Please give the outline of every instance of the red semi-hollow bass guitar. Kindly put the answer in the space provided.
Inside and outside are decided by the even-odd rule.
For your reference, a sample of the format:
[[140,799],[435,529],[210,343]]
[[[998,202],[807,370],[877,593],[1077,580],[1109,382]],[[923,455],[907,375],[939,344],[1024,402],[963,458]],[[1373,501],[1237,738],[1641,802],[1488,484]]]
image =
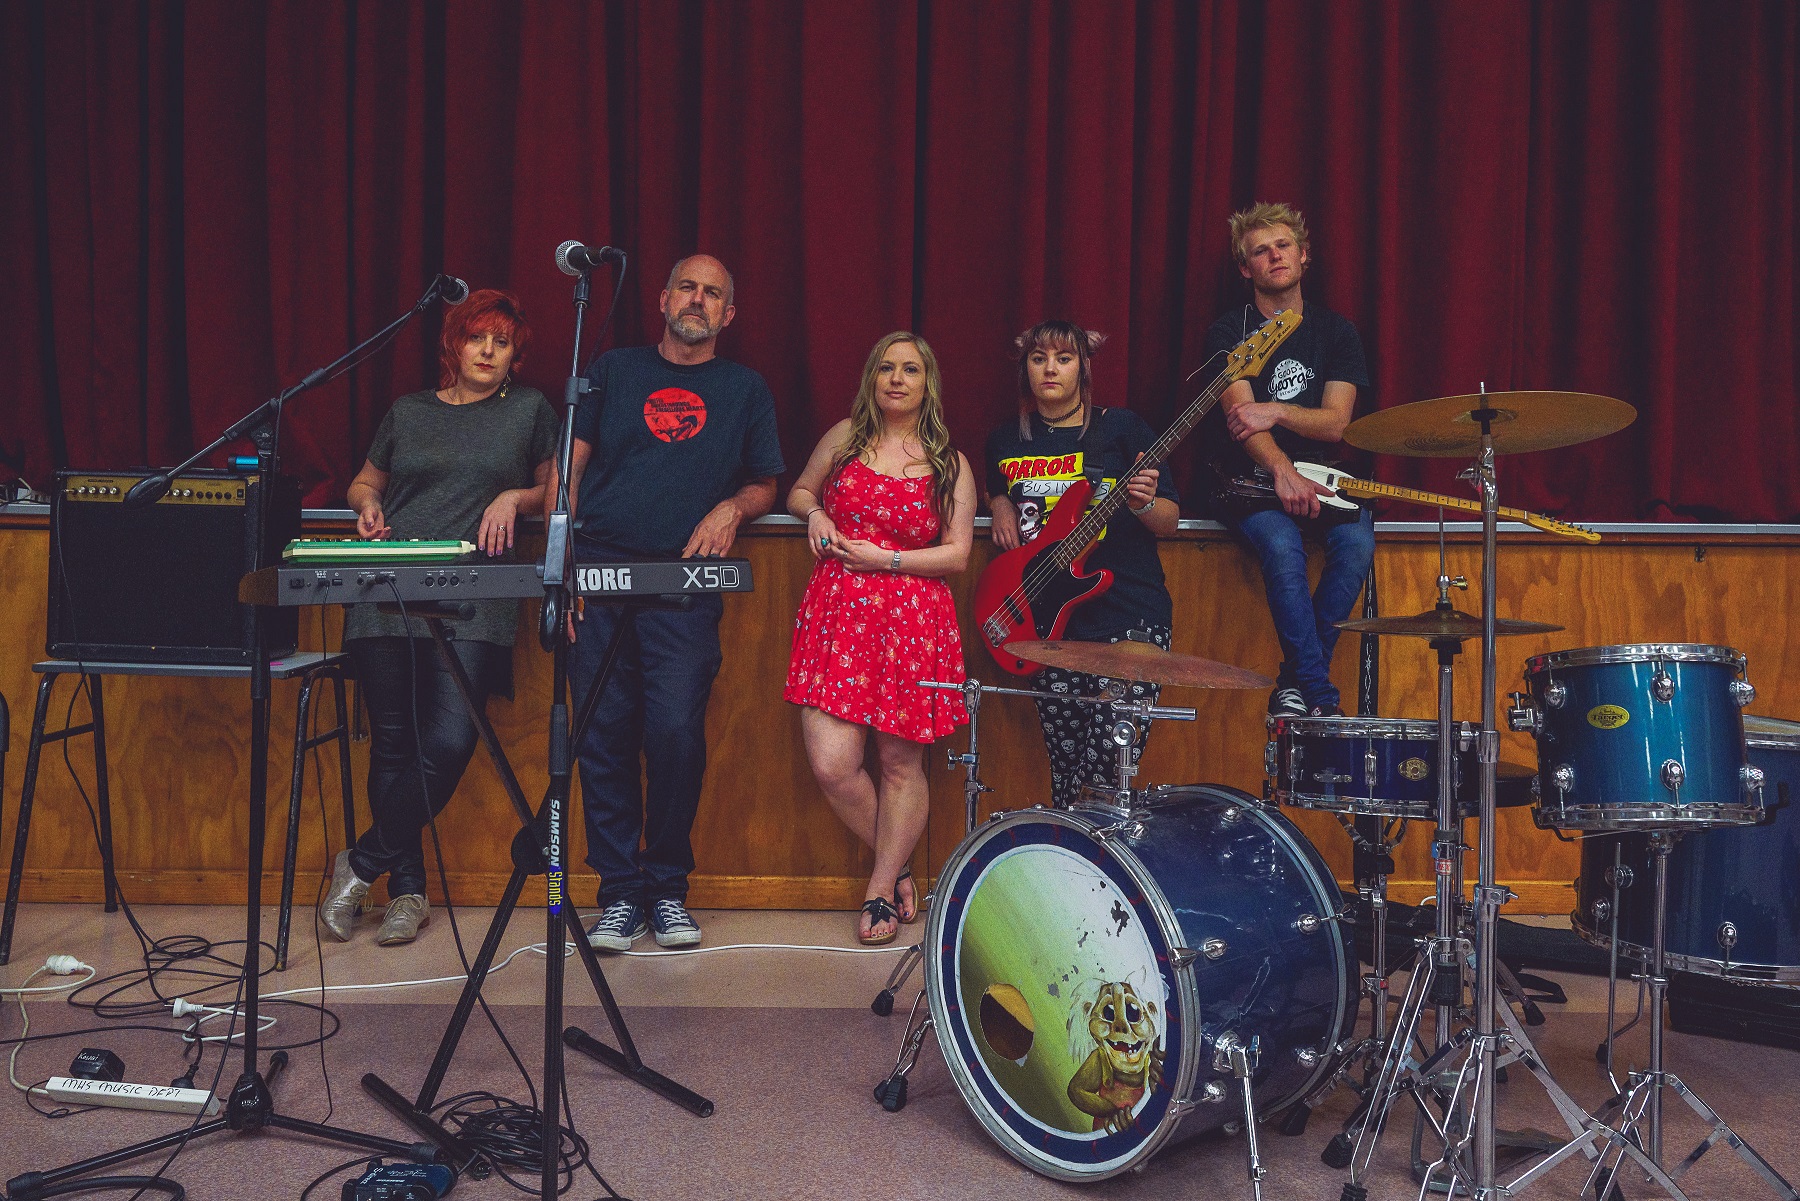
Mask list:
[[[1127,495],[1122,481],[1089,510],[1092,485],[1079,479],[1063,493],[1035,539],[992,560],[976,585],[974,604],[983,643],[1002,670],[1015,675],[1030,675],[1042,666],[1007,652],[1004,645],[1015,640],[1060,640],[1073,609],[1103,593],[1112,584],[1112,572],[1102,569],[1084,575],[1085,558]],[[1232,382],[1259,375],[1271,353],[1301,324],[1301,316],[1285,309],[1266,321],[1228,353],[1226,365],[1181,416],[1140,458],[1132,470],[1159,469],[1182,439],[1197,425]]]

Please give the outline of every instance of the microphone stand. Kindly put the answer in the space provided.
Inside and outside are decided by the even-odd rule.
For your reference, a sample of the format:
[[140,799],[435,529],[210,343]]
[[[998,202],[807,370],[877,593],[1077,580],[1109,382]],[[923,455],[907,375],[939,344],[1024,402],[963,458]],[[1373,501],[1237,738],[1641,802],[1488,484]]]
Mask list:
[[[431,1163],[439,1156],[432,1143],[407,1143],[277,1114],[269,1087],[288,1062],[284,1050],[274,1053],[267,1077],[257,1069],[262,873],[266,834],[270,680],[262,607],[251,606],[252,653],[250,674],[251,740],[245,951],[243,969],[243,1069],[219,1117],[175,1133],[154,1138],[44,1172],[22,1174],[7,1182],[7,1196],[19,1201],[40,1197],[51,1187],[119,1162],[173,1147],[178,1150],[195,1138],[227,1129],[244,1134],[275,1127],[390,1156]],[[258,448],[255,485],[266,499],[278,466],[279,421],[283,406],[289,400],[336,377],[392,336],[441,296],[447,277],[439,274],[413,308],[327,366],[314,371],[226,428],[214,441],[176,467],[138,482],[122,500],[127,508],[147,507],[167,493],[175,478],[228,443],[248,435]],[[262,567],[267,503],[256,506],[253,569]]]
[[[639,1055],[604,973],[565,889],[566,817],[573,773],[573,751],[592,716],[619,651],[625,627],[618,623],[571,730],[568,700],[568,619],[574,610],[574,576],[570,478],[574,424],[581,397],[591,389],[579,365],[583,319],[590,292],[590,274],[581,271],[574,286],[575,326],[572,372],[565,386],[565,408],[559,433],[557,495],[547,522],[540,642],[553,659],[553,691],[548,732],[548,788],[534,816],[486,715],[475,705],[468,676],[448,647],[442,621],[430,617],[428,625],[522,825],[511,846],[514,869],[418,1096],[411,1101],[374,1073],[365,1074],[361,1082],[370,1095],[438,1146],[461,1169],[475,1158],[474,1149],[431,1116],[445,1077],[527,878],[542,871],[546,878],[544,1060],[540,1098],[540,1201],[556,1201],[561,1183],[561,1107],[565,1083],[563,1046],[578,1050],[700,1117],[712,1114],[713,1102],[647,1066]],[[574,1026],[563,1028],[564,957],[571,940],[620,1047],[614,1049]],[[657,597],[625,602],[642,607],[658,605]],[[614,302],[623,286],[625,266],[622,257]]]

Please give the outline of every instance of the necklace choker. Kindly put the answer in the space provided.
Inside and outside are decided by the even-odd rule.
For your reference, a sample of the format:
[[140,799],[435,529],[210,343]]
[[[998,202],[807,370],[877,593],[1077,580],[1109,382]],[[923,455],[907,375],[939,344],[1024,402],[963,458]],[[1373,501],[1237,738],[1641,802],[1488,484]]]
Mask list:
[[1054,417],[1043,415],[1040,409],[1040,415],[1047,425],[1056,427],[1057,423],[1067,421],[1074,417],[1081,412],[1085,404],[1085,398],[1080,398],[1068,412]]

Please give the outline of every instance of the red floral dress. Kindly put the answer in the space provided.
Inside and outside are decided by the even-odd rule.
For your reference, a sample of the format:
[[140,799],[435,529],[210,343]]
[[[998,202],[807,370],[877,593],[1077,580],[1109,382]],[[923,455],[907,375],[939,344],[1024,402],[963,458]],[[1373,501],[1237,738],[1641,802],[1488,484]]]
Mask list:
[[[817,562],[797,613],[784,699],[915,742],[930,743],[968,721],[965,706],[959,693],[918,687],[919,679],[961,683],[966,676],[953,598],[944,579],[888,571],[854,572],[832,557]],[[931,545],[938,537],[939,523],[932,499],[932,477],[905,479],[886,476],[854,458],[827,484],[823,507],[845,537],[870,541],[884,549],[906,551]]]

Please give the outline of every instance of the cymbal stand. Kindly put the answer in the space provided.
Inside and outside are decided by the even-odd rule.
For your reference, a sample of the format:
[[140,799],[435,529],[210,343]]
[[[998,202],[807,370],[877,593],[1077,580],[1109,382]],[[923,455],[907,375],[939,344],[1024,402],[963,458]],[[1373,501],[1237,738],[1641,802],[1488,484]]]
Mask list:
[[[1442,1063],[1451,1041],[1456,1012],[1463,993],[1463,965],[1471,948],[1457,927],[1461,896],[1462,831],[1456,808],[1455,779],[1458,745],[1453,718],[1454,662],[1461,649],[1461,638],[1443,638],[1430,641],[1438,656],[1437,814],[1432,853],[1435,872],[1435,930],[1431,937],[1419,941],[1419,954],[1391,1037],[1382,1051],[1376,1082],[1333,1148],[1328,1147],[1327,1163],[1351,1168],[1351,1180],[1344,1193],[1346,1199],[1358,1196],[1393,1103],[1402,1092],[1412,1092],[1432,1082],[1425,1065]],[[1428,1005],[1435,1011],[1434,1054],[1425,1055],[1419,1025]],[[1450,577],[1440,572],[1438,607],[1449,611]],[[1354,1150],[1345,1163],[1342,1145],[1352,1127],[1356,1130]],[[1418,1043],[1423,1063],[1408,1062],[1409,1050]]]
[[[980,781],[978,739],[979,713],[982,692],[1023,692],[1018,690],[983,687],[978,679],[971,677],[959,684],[919,680],[920,687],[961,692],[969,719],[967,751],[961,753],[947,751],[948,766],[952,769],[964,767],[965,837],[973,831],[978,820],[980,796],[993,790]],[[882,989],[871,1004],[872,1013],[884,1017],[891,1014],[896,994],[923,959],[919,944],[913,943],[906,948]],[[920,908],[921,912],[931,904],[933,896],[927,893]]]
[[[1479,459],[1463,476],[1474,481],[1481,495],[1483,532],[1482,595],[1482,720],[1476,743],[1479,778],[1478,882],[1474,891],[1475,929],[1474,1029],[1440,1049],[1426,1065],[1432,1068],[1454,1049],[1465,1051],[1440,1123],[1424,1104],[1419,1107],[1443,1141],[1442,1155],[1427,1168],[1419,1194],[1421,1201],[1436,1183],[1453,1195],[1460,1190],[1477,1201],[1493,1201],[1516,1194],[1578,1152],[1595,1161],[1587,1185],[1594,1184],[1606,1161],[1601,1141],[1636,1162],[1673,1197],[1687,1200],[1667,1174],[1624,1135],[1582,1111],[1553,1079],[1507,1004],[1500,1005],[1497,955],[1498,911],[1515,894],[1496,883],[1497,829],[1495,782],[1499,742],[1496,724],[1497,486],[1492,423],[1503,414],[1485,404],[1469,414],[1482,427]],[[1494,1086],[1503,1044],[1528,1065],[1570,1127],[1574,1137],[1508,1184],[1496,1183],[1496,1128]]]
[[[1650,997],[1649,1064],[1647,1072],[1631,1073],[1629,1091],[1607,1103],[1602,1112],[1616,1107],[1622,1118],[1620,1133],[1636,1139],[1647,1114],[1647,1154],[1658,1165],[1663,1164],[1663,1090],[1672,1089],[1712,1130],[1668,1176],[1677,1181],[1716,1144],[1723,1141],[1785,1201],[1800,1201],[1800,1193],[1703,1100],[1677,1076],[1664,1069],[1665,1004],[1667,987],[1666,948],[1668,858],[1681,831],[1656,831],[1649,836],[1654,861],[1654,900],[1651,960],[1642,979]],[[1606,1196],[1623,1166],[1622,1158],[1606,1172],[1599,1196]]]

